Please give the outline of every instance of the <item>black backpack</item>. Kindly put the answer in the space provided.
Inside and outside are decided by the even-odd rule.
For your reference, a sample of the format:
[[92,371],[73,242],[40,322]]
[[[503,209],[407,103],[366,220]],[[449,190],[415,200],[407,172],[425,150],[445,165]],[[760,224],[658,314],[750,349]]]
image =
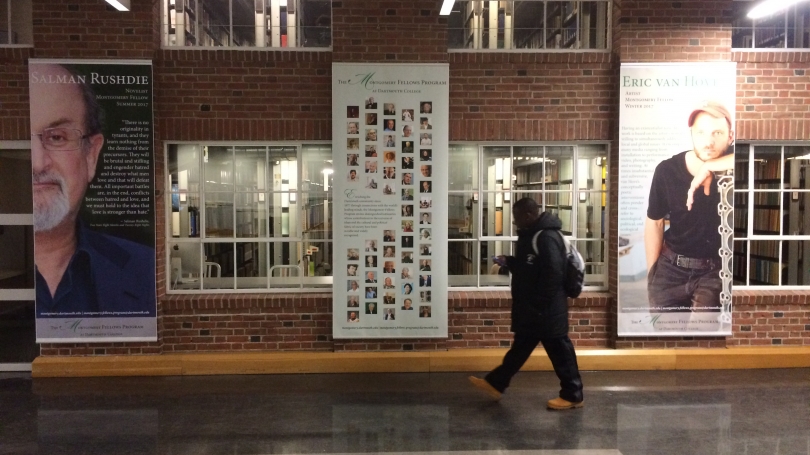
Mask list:
[[[585,270],[585,266],[583,258],[574,245],[569,242],[558,230],[555,230],[561,238],[565,249],[564,254],[566,259],[566,263],[563,280],[563,287],[568,297],[572,298],[576,298],[581,294],[584,284]],[[532,240],[532,245],[536,255],[539,255],[539,250],[537,246],[537,239],[544,230],[540,230],[534,236]]]

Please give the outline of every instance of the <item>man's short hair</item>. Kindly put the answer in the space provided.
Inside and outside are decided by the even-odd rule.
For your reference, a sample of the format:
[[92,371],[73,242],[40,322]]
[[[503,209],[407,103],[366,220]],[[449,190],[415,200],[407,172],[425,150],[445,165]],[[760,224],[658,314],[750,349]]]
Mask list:
[[533,214],[539,214],[540,207],[536,201],[532,198],[528,197],[524,197],[513,204],[513,210]]

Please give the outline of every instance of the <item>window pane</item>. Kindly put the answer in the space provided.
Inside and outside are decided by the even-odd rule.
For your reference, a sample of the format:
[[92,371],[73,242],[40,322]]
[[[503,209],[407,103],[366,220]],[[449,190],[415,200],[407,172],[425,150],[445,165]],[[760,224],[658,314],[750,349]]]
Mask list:
[[750,146],[747,144],[735,144],[735,154],[734,152],[735,160],[735,170],[734,168],[735,181],[734,186],[735,190],[744,190],[749,188],[749,163],[751,162],[750,157]]
[[302,220],[302,231],[305,239],[331,239],[333,227],[333,206],[331,193],[319,192],[315,193],[300,193],[301,201],[300,203]]
[[482,236],[508,236],[512,235],[511,212],[511,195],[507,196],[508,193],[499,191],[497,192],[484,192],[480,193],[479,203],[482,211]]
[[236,289],[259,289],[267,287],[268,260],[267,259],[268,246],[266,242],[245,242],[236,244]]
[[301,8],[301,12],[296,14],[301,15],[300,24],[302,24],[303,42],[304,47],[330,47],[332,43],[331,40],[331,0],[304,0],[300,2]]
[[786,45],[786,22],[786,12],[780,12],[764,18],[754,20],[754,47],[759,48],[784,48]]
[[806,285],[810,284],[810,265],[806,259],[808,254],[810,254],[810,241],[788,240],[783,241],[782,259],[786,266],[786,272],[782,276],[782,285]]
[[[256,33],[257,29],[264,33],[273,33],[281,28],[277,25],[272,31],[269,26],[266,29],[262,27],[262,16],[265,16],[264,21],[274,14],[271,11],[267,11],[268,14],[257,13],[253,2],[248,2],[232,1],[233,35],[232,46],[257,46]],[[285,13],[282,17],[286,16]]]
[[[0,225],[0,268],[0,289],[34,289],[34,278],[35,266],[33,262],[34,253],[33,226],[29,225]],[[30,175],[30,171],[25,175]]]
[[[11,6],[10,28],[11,34],[10,41],[8,41],[9,37],[7,33],[0,32],[0,44],[33,44],[33,38],[32,1],[23,1],[13,0],[8,2]],[[8,14],[4,4],[1,9],[4,16],[0,21],[0,29],[4,31],[10,29],[3,25],[7,22]]]
[[7,214],[31,214],[33,210],[31,175],[31,150],[0,149],[0,180],[6,188],[14,188],[14,191],[8,191],[0,192],[0,213]]
[[[217,237],[234,237],[234,194],[231,192],[205,192],[205,210],[204,214],[205,230],[205,236],[210,238]],[[205,185],[208,186],[208,181]]]
[[511,148],[507,146],[497,146],[493,147],[483,147],[483,190],[488,191],[499,191],[503,189],[505,184],[507,189],[510,185],[511,169]]
[[201,224],[200,217],[200,160],[199,147],[195,145],[169,145],[168,150],[168,170],[171,183],[171,217],[168,221],[170,228],[173,237],[199,237]]
[[268,148],[261,146],[250,146],[248,147],[234,147],[234,154],[235,167],[234,172],[234,179],[236,186],[236,191],[262,191],[267,189],[267,174],[268,170],[266,152]]
[[734,192],[734,230],[736,238],[744,238],[748,236],[748,201],[749,197],[747,192]]
[[462,191],[477,190],[478,147],[471,145],[450,145],[449,150],[449,191]]
[[787,47],[792,48],[806,48],[810,47],[810,33],[808,33],[808,27],[810,27],[810,4],[803,2],[789,8],[788,19],[788,31]]
[[748,261],[747,257],[748,251],[748,241],[734,241],[734,250],[732,263],[733,277],[733,285],[748,285],[747,279]]
[[303,259],[305,255],[305,251],[301,242],[272,242],[268,244],[269,250],[268,262],[270,281],[270,288],[281,287],[300,287],[306,272]]
[[478,209],[478,204],[475,200],[477,193],[468,192],[466,193],[451,193],[448,197],[448,227],[451,238],[469,238],[477,227],[476,224]]
[[761,241],[750,241],[749,285],[780,285],[782,270],[782,265],[779,261],[779,247],[780,241],[776,240],[765,240]]
[[781,150],[782,148],[778,146],[754,146],[754,189],[777,189],[781,188]]
[[263,237],[267,236],[267,214],[266,193],[238,193],[235,195],[236,201],[236,237]]
[[302,184],[300,187],[301,191],[324,191],[331,190],[333,174],[332,173],[332,150],[331,146],[325,145],[304,145],[302,148]]
[[601,240],[576,240],[572,242],[584,259],[586,268],[585,286],[600,286],[607,282],[607,257],[605,249],[605,242]]
[[222,191],[233,192],[233,167],[234,163],[233,150],[231,147],[216,146],[205,146],[203,149],[203,154],[205,186],[206,191]]
[[589,192],[581,191],[578,193],[577,208],[577,230],[572,234],[577,238],[583,239],[588,238],[604,238],[605,224],[605,209],[602,204],[606,194],[602,192]]
[[740,2],[732,1],[733,15],[734,19],[732,23],[732,48],[753,48],[753,20],[746,16],[754,4],[750,2]]
[[206,1],[204,5],[200,8],[201,14],[199,22],[199,44],[203,46],[232,46],[231,39],[229,4],[229,0],[214,0],[212,1]]
[[776,192],[756,192],[752,195],[754,196],[753,231],[753,235],[779,235],[782,223],[781,216],[782,212],[779,205],[779,199],[780,193]]
[[199,243],[175,243],[171,245],[170,260],[170,271],[169,276],[171,289],[196,290],[200,290],[202,270],[200,247]]
[[478,269],[477,262],[480,255],[478,248],[479,243],[476,241],[451,241],[448,242],[448,282],[450,286],[477,286],[477,279]]
[[203,289],[233,289],[235,272],[236,268],[235,247],[235,243],[204,243],[204,249],[205,255],[202,270],[202,285]]
[[9,12],[8,6],[9,7],[9,0],[0,1],[0,45],[7,44],[14,44],[14,38],[9,38],[10,33],[10,25],[8,20]]
[[480,286],[509,286],[510,282],[510,278],[508,270],[494,263],[492,257],[502,255],[514,255],[513,247],[514,243],[510,241],[490,241],[481,243]]

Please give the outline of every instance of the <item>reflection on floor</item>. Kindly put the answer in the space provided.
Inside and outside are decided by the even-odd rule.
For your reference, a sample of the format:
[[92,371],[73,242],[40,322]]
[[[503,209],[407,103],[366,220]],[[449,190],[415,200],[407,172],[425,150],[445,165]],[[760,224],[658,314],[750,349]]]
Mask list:
[[358,453],[417,454],[624,455],[713,454],[736,455],[810,454],[810,369],[770,370],[584,372],[586,406],[580,410],[546,411],[544,401],[556,395],[556,379],[551,372],[520,372],[500,402],[494,402],[468,385],[465,374],[376,374],[39,379],[10,374],[0,375],[0,454],[353,454]]

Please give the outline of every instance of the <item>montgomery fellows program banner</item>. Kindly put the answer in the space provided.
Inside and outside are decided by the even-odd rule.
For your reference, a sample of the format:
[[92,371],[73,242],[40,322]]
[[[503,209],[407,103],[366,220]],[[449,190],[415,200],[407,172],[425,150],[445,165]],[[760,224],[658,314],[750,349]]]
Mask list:
[[618,335],[625,336],[714,336],[731,334],[731,307],[733,212],[734,129],[736,68],[734,63],[622,64],[620,76],[620,142],[618,242]]
[[32,60],[29,64],[30,103],[32,138],[32,170],[34,205],[34,249],[36,268],[36,338],[39,343],[150,341],[157,340],[155,261],[155,221],[153,151],[153,81],[151,61]]
[[406,338],[447,337],[447,208],[449,67],[445,64],[352,64],[334,63],[333,70],[334,239],[333,334],[335,338]]

